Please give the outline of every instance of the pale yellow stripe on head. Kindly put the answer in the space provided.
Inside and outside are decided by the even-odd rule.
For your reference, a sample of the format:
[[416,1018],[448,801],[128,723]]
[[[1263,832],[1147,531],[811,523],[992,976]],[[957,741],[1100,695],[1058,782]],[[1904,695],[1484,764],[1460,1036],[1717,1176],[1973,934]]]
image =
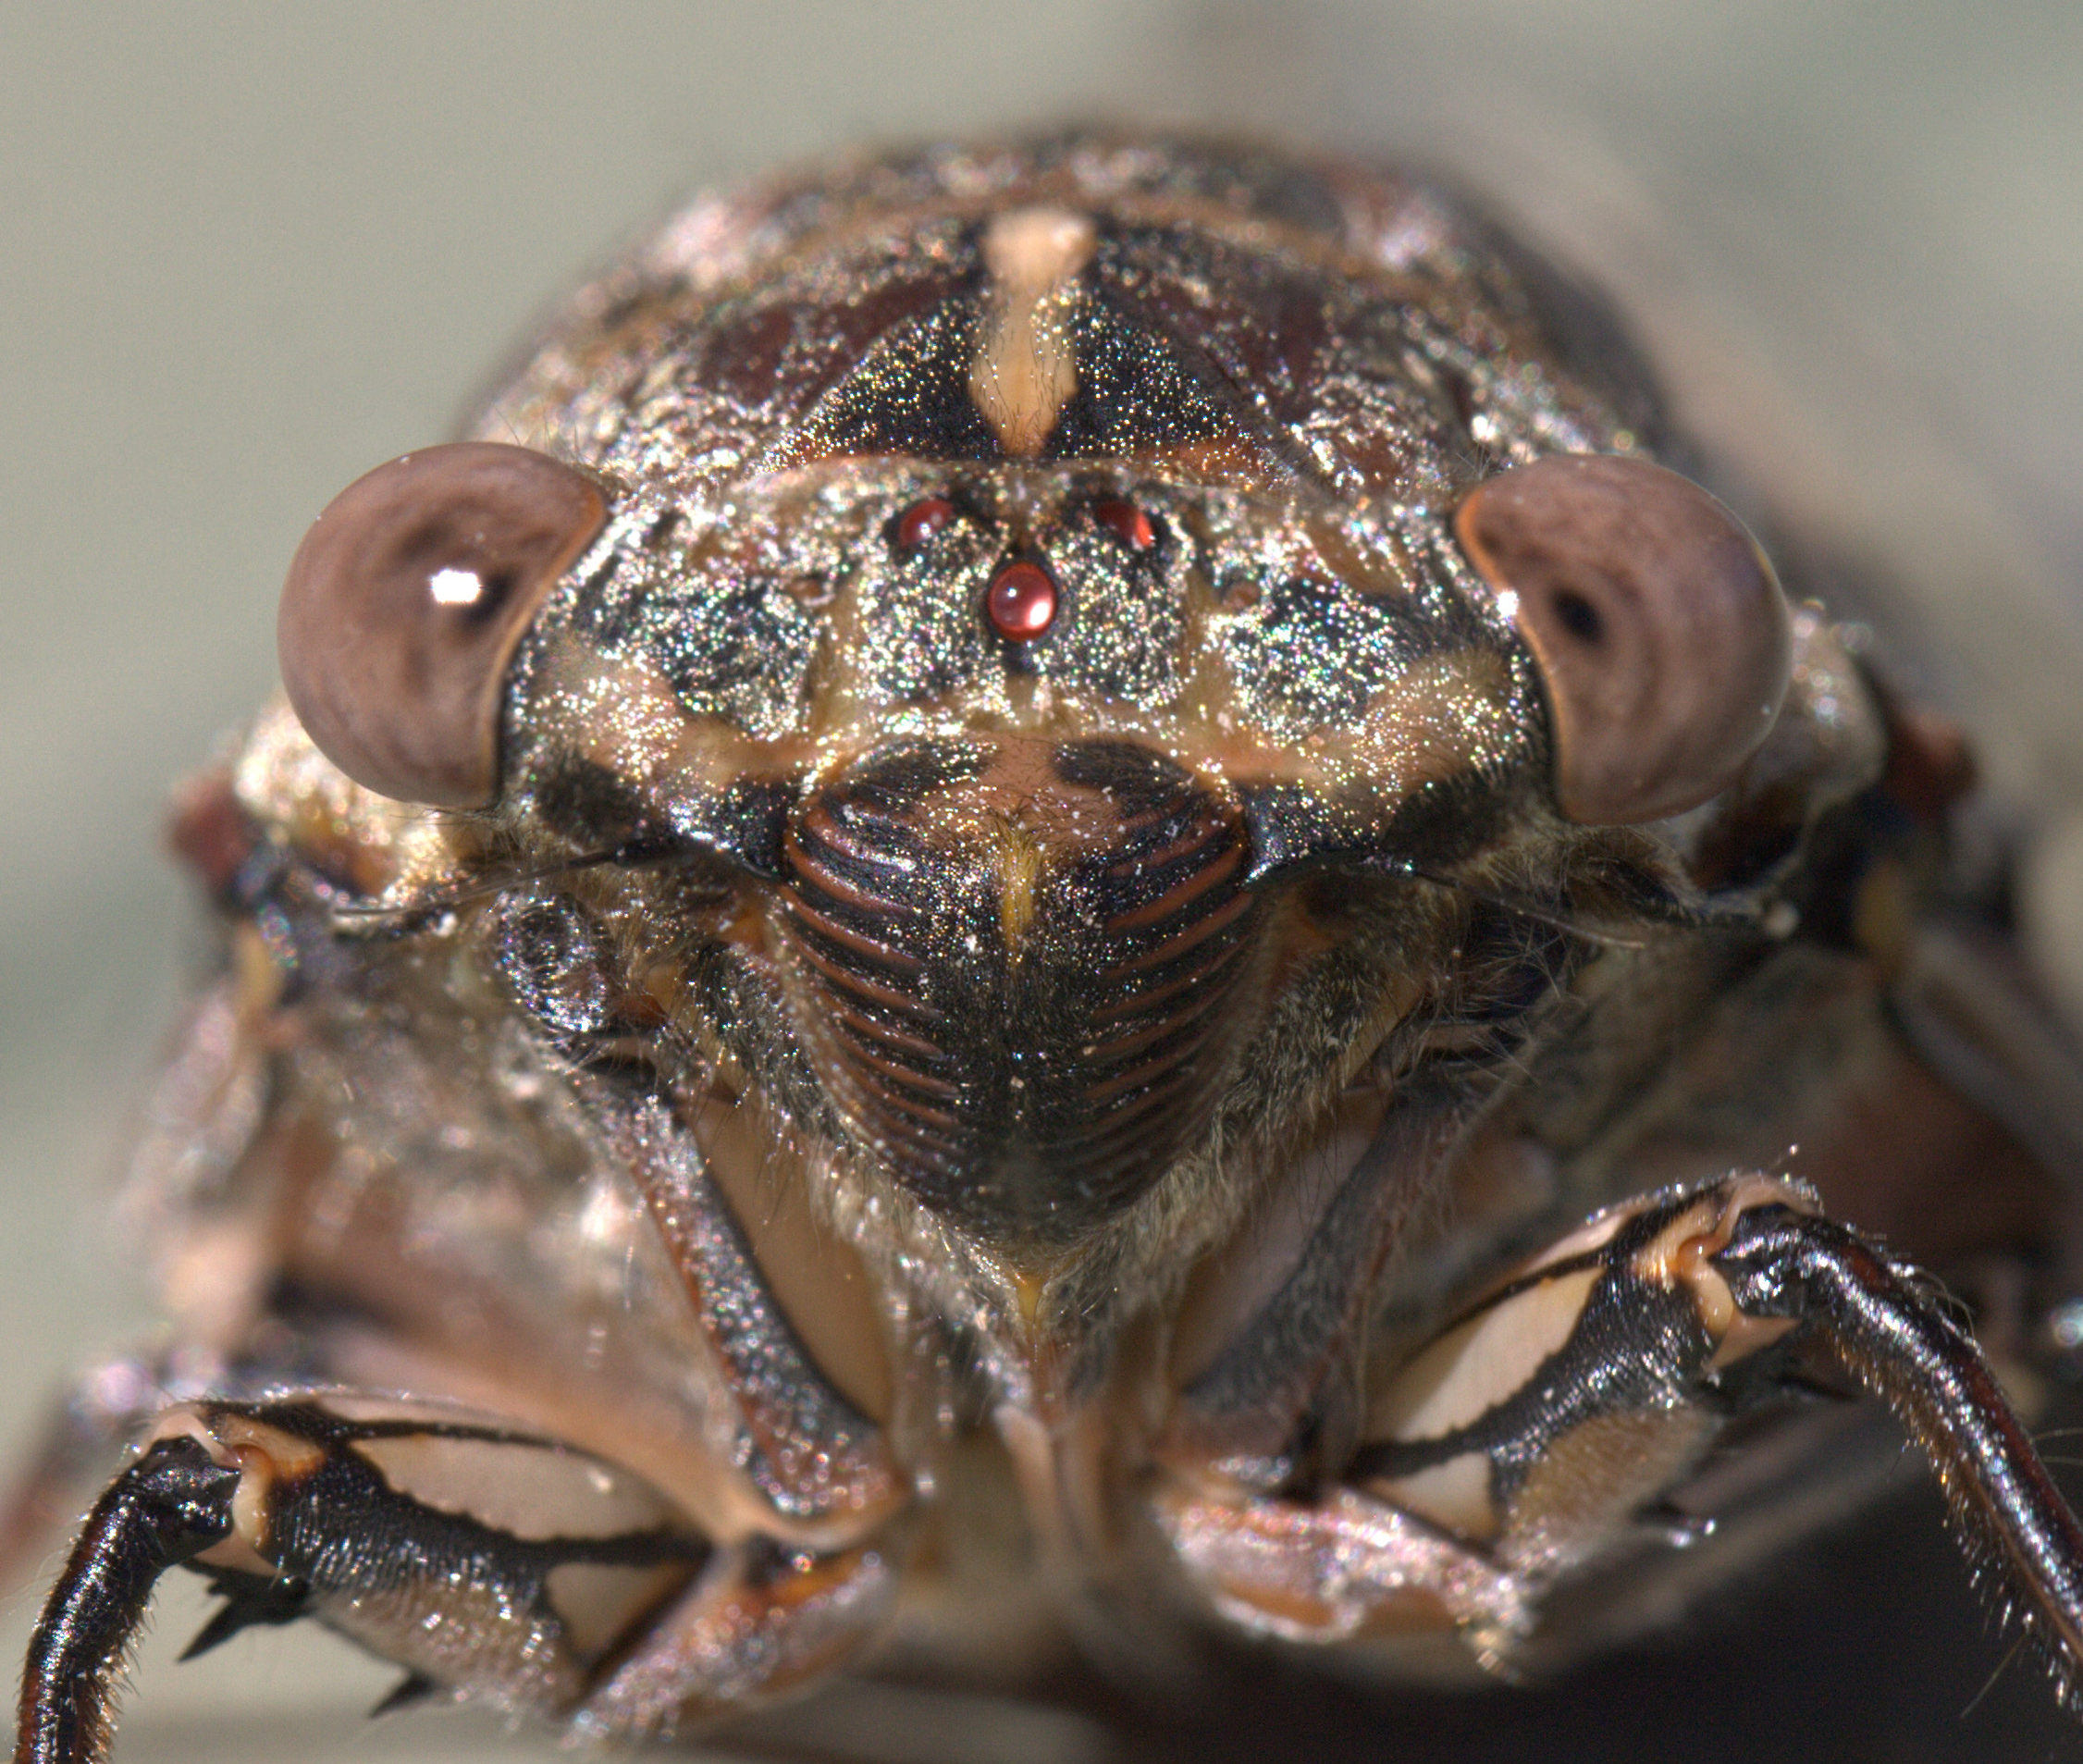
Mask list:
[[1090,217],[1051,206],[1011,210],[991,221],[981,248],[990,280],[989,302],[968,381],[972,399],[1011,457],[1038,456],[1077,386],[1075,356],[1068,326],[1074,280],[1091,257],[1096,235]]
[[1007,948],[1017,954],[1038,916],[1038,894],[1043,865],[1042,849],[1030,832],[1006,818],[993,818],[990,830],[992,856],[997,863],[1000,890],[1000,926]]

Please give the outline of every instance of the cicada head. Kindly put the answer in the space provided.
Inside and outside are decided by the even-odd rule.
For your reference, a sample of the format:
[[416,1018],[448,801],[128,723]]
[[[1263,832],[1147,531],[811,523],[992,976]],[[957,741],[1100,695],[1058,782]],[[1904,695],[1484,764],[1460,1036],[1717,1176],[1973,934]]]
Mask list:
[[[938,161],[885,167],[881,179],[708,216],[703,262],[738,237],[743,277],[695,287],[667,250],[632,267],[535,362],[487,419],[573,512],[533,553],[561,574],[474,656],[476,796],[536,868],[611,861],[629,881],[590,948],[718,1071],[740,1073],[853,1181],[882,1186],[1013,1263],[1048,1262],[1153,1204],[1172,1174],[1315,1117],[1456,967],[1454,888],[1523,856],[1685,809],[1720,791],[1769,729],[1786,679],[1786,615],[1769,573],[1732,515],[1640,453],[1628,385],[1575,372],[1546,339],[1522,291],[1471,278],[1439,227],[1398,226],[1329,173],[1306,189],[1237,154],[1224,174],[1078,161],[1043,149],[1009,156],[966,199]],[[334,740],[339,763],[392,795],[456,802]],[[1308,1094],[1272,1099],[1298,1035],[1312,1044]],[[307,685],[313,734],[328,743],[324,708]],[[329,656],[290,675],[345,677]]]

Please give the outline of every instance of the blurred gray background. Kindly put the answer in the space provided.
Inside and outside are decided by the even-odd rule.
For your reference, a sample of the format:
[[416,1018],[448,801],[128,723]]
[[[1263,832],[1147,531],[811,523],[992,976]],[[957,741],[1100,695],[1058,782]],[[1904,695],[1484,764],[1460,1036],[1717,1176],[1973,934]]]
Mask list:
[[[1496,191],[1566,255],[1602,263],[1680,368],[1687,405],[1756,481],[1854,552],[1895,557],[1917,590],[1943,682],[1984,721],[1999,784],[2047,829],[2036,874],[2037,931],[2074,998],[2083,773],[2083,6],[2046,4],[1670,5],[1661,0],[1450,0],[1256,6],[1220,0],[1055,0],[1052,5],[514,4],[6,7],[0,19],[0,1438],[17,1438],[63,1370],[141,1326],[95,1209],[194,937],[188,899],[156,844],[165,793],[273,684],[273,603],[285,564],[311,515],[368,465],[448,433],[462,402],[557,294],[691,188],[861,139],[1003,130],[1067,117],[1189,121],[1420,154]],[[154,1640],[123,1758],[505,1755],[492,1728],[418,1719],[367,1732],[348,1719],[387,1679],[325,1639],[271,1633],[169,1674],[192,1600]],[[995,1756],[1075,1757],[1078,1737],[1005,1729]],[[2000,1652],[1959,1616],[1968,1692]],[[310,1706],[327,1720],[280,1743],[266,1711]],[[1971,1736],[2011,1732],[1984,1708],[1961,1732]],[[249,1711],[226,1726],[205,1713],[227,1698]]]

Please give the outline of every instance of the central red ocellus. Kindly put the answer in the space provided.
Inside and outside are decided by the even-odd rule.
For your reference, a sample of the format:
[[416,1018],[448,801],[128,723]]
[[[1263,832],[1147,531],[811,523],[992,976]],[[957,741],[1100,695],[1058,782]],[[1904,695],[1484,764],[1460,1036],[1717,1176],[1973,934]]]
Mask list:
[[1057,588],[1044,570],[1033,561],[1022,561],[1007,564],[994,578],[987,594],[986,611],[994,631],[1007,642],[1029,642],[1045,633],[1054,622],[1058,605]]

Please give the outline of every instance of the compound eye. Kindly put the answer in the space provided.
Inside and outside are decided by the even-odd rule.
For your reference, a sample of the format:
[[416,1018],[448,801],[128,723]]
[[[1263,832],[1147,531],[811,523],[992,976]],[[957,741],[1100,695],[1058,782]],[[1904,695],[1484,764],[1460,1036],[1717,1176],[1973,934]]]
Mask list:
[[1743,524],[1718,500],[1677,474],[1645,461],[1615,456],[1558,455],[1499,475],[1476,488],[1457,510],[1454,529],[1465,552],[1527,640],[1545,683],[1554,726],[1556,800],[1563,815],[1584,825],[1629,825],[1652,820],[1695,807],[1724,788],[1769,732],[1789,683],[1790,616],[1770,567]]
[[599,488],[574,469],[523,447],[462,442],[423,450],[378,466],[334,499],[307,533],[290,566],[278,615],[278,658],[290,701],[313,741],[341,771],[368,788],[399,800],[452,808],[483,807],[498,795],[499,703],[508,662],[545,597],[605,522],[607,506]]

